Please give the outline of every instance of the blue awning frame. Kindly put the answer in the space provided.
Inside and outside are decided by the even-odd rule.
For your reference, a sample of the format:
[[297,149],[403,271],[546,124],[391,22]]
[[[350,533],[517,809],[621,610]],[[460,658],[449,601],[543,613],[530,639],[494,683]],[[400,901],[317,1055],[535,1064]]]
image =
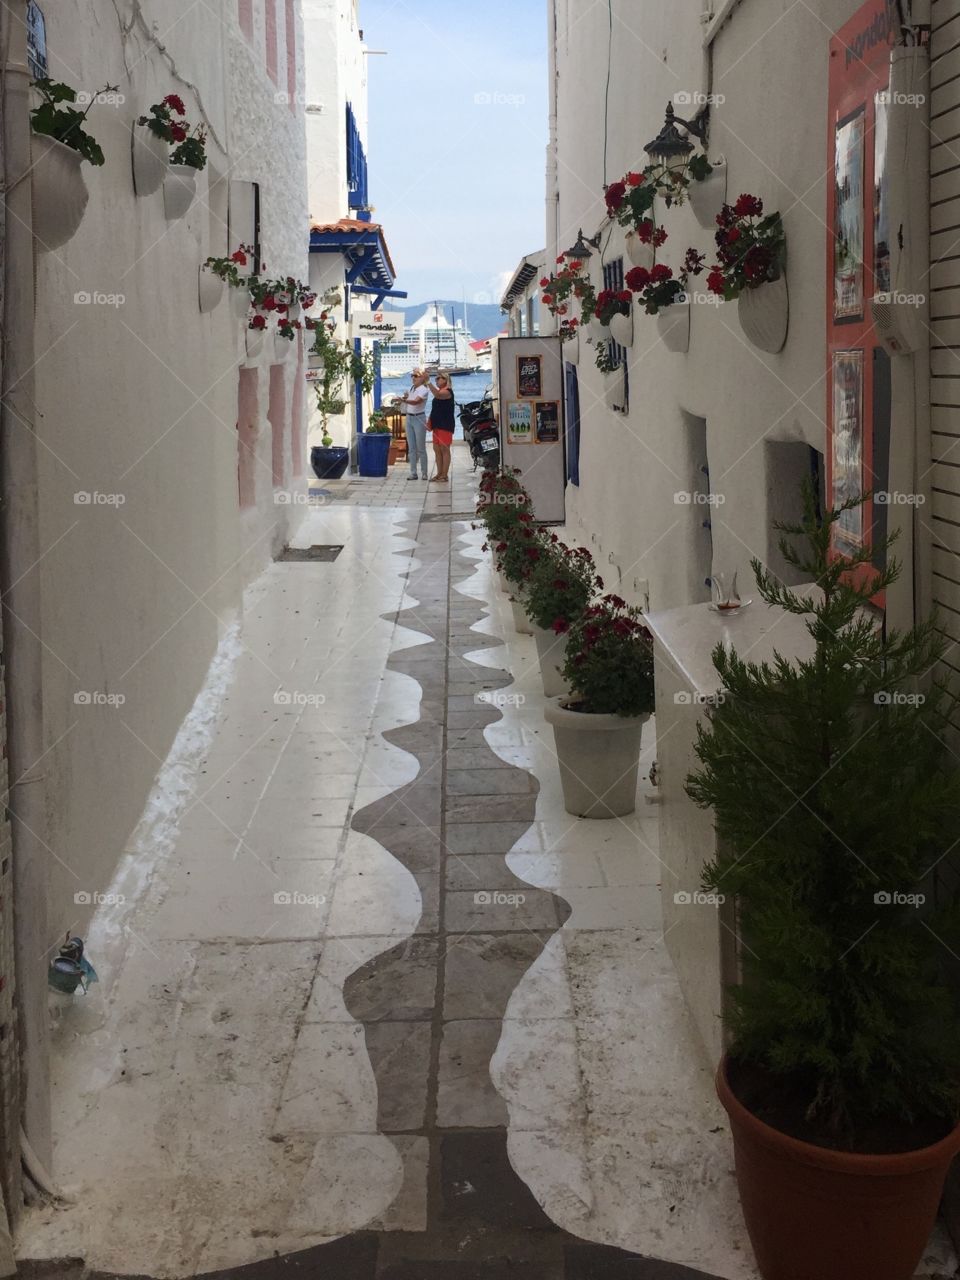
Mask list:
[[368,292],[385,297],[391,294],[395,280],[382,232],[375,223],[362,230],[349,228],[310,232],[309,253],[339,253],[344,257],[346,266],[345,282],[356,292]]

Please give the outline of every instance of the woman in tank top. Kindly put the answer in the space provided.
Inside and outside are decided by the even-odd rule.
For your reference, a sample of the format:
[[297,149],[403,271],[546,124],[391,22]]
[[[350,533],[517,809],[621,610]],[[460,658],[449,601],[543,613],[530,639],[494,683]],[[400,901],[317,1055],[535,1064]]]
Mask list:
[[456,404],[449,377],[442,373],[437,376],[437,384],[428,383],[433,398],[428,428],[432,432],[437,471],[433,479],[437,482],[447,482],[451,461],[451,449],[455,428],[455,412]]

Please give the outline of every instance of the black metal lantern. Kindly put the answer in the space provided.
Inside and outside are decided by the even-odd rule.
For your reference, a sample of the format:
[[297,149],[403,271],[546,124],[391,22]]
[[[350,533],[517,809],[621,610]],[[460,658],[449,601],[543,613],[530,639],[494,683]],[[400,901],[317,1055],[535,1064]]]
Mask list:
[[[708,109],[704,109],[692,123],[676,117],[672,102],[668,102],[665,117],[665,123],[656,138],[646,145],[645,150],[653,162],[660,164],[669,171],[681,169],[686,165],[695,148],[689,137],[690,134],[705,143],[708,115]],[[686,135],[681,134],[678,125],[687,131]]]
[[577,241],[574,246],[566,251],[563,256],[567,258],[582,262],[587,261],[592,255],[590,245],[594,248],[599,248],[600,238],[599,234],[591,238],[585,238],[581,227],[578,231]]

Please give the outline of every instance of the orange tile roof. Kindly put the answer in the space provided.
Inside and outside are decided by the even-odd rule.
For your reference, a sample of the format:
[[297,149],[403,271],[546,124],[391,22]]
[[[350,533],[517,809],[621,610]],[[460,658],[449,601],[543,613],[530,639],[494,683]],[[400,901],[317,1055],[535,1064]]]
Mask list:
[[392,274],[396,279],[396,271],[386,241],[382,224],[344,217],[333,223],[311,223],[310,231],[322,234],[341,232],[351,232],[360,233],[372,231],[379,233],[382,240],[388,265]]

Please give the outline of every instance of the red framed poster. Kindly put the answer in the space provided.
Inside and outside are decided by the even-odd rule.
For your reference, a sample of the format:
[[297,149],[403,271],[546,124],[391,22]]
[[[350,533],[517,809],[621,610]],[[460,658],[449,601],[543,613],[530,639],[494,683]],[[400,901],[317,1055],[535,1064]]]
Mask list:
[[[897,0],[869,0],[830,40],[828,159],[834,180],[828,183],[826,409],[827,417],[826,480],[828,505],[834,508],[850,497],[882,487],[887,472],[886,443],[890,434],[881,419],[889,413],[889,400],[884,391],[888,380],[877,372],[887,358],[875,336],[869,303],[874,294],[889,287],[889,240],[884,193],[884,163],[886,132],[886,93],[889,83],[890,54],[900,30]],[[834,530],[834,552],[847,555],[874,542],[875,515],[871,501],[858,510],[847,513]]]

